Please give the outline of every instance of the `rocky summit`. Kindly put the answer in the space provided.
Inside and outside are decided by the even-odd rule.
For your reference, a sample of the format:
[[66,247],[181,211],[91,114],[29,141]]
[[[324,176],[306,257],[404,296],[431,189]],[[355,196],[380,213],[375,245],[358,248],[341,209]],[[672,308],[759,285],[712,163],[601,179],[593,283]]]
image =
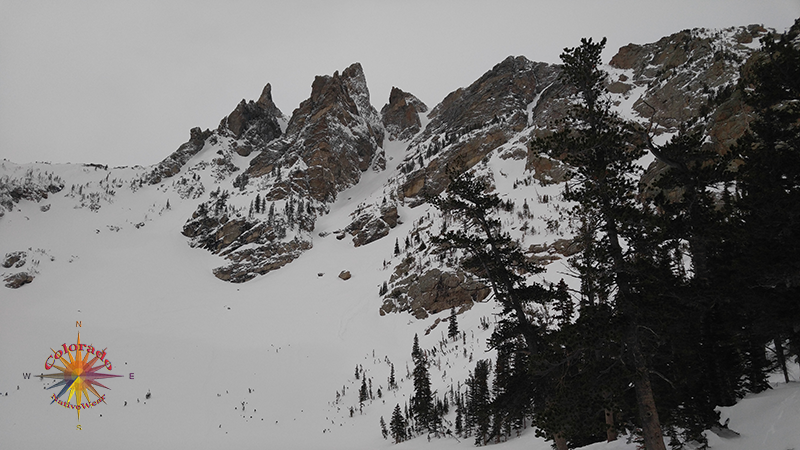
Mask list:
[[423,102],[413,95],[396,87],[393,87],[390,94],[389,102],[381,110],[381,119],[387,131],[389,139],[396,140],[408,140],[418,133],[421,129],[420,115],[427,112],[428,108]]
[[221,121],[217,132],[222,133],[229,131],[237,139],[244,139],[249,145],[237,146],[237,152],[242,156],[248,156],[254,146],[261,147],[282,135],[279,120],[284,116],[272,100],[271,85],[267,84],[264,88],[260,97],[256,102],[242,100],[232,112]]
[[[230,193],[218,190],[211,195],[215,198],[200,205],[183,229],[183,234],[191,239],[192,245],[205,248],[226,258],[230,263],[214,271],[215,275],[227,281],[240,282],[281,267],[297,258],[302,252],[312,247],[312,234],[318,212],[323,212],[342,190],[357,184],[363,172],[370,169],[383,170],[385,161],[382,149],[384,129],[377,111],[371,104],[365,76],[360,64],[356,63],[330,76],[319,76],[314,80],[310,98],[302,102],[285,125],[285,133],[281,132],[280,121],[283,117],[272,102],[269,83],[257,102],[241,102],[231,114],[222,120],[219,127],[209,138],[210,145],[219,145],[224,139],[228,140],[214,164],[232,174],[240,169],[229,161],[233,153],[243,157],[254,155],[247,166],[233,181],[233,187],[240,192],[257,191],[256,197],[246,216],[226,208]],[[282,206],[275,210],[276,202]]]
[[336,72],[331,76],[319,76],[314,80],[310,98],[301,103],[294,112],[283,137],[271,143],[252,160],[246,174],[251,178],[268,177],[286,169],[288,176],[275,183],[267,197],[271,199],[282,199],[291,194],[306,195],[318,202],[329,202],[334,200],[338,192],[357,183],[362,172],[370,168],[380,170],[384,164],[382,150],[384,129],[377,112],[370,104],[370,97],[362,67],[356,62],[341,73]]

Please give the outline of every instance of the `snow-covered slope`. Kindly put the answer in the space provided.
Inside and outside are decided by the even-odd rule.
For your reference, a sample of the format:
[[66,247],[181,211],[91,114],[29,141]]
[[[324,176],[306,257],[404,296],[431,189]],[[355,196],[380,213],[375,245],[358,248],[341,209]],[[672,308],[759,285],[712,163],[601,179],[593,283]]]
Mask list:
[[[424,348],[442,348],[437,364],[443,368],[435,383],[440,392],[465,378],[474,358],[488,358],[484,343],[489,331],[479,329],[478,320],[491,317],[492,303],[477,305],[462,321],[467,341],[440,346],[444,325],[425,335],[434,318],[421,322],[406,314],[379,315],[378,284],[388,275],[382,260],[393,258],[393,240],[385,239],[358,249],[331,234],[315,240],[315,245],[295,263],[244,284],[225,283],[210,275],[218,257],[189,247],[178,231],[195,206],[196,200],[180,198],[171,187],[145,185],[133,192],[129,185],[145,171],[136,169],[106,169],[76,165],[20,167],[4,162],[7,173],[44,169],[76,183],[83,193],[70,197],[71,186],[39,202],[22,200],[3,219],[0,247],[4,253],[20,250],[28,254],[27,264],[7,271],[26,269],[35,274],[35,281],[18,289],[2,288],[3,316],[0,342],[4,367],[0,384],[4,442],[12,448],[40,448],[82,426],[77,438],[91,449],[112,441],[117,448],[163,447],[204,448],[224,446],[298,448],[374,448],[389,444],[379,435],[378,418],[388,418],[394,404],[407,402],[411,383],[405,378],[413,335],[419,333]],[[82,342],[106,348],[115,373],[126,377],[108,380],[107,404],[83,411],[79,423],[75,412],[49,403],[48,380],[24,379],[22,373],[41,373],[51,348],[73,343],[80,331]],[[316,226],[319,233],[340,229],[349,222],[353,206],[368,200],[385,181],[386,173],[367,173],[359,185],[345,192]],[[354,366],[362,366],[376,393],[380,387],[384,397],[369,402],[351,418],[348,408],[358,406]],[[81,196],[103,191],[106,180],[118,180],[115,194],[100,198],[98,208],[81,207]],[[407,233],[426,209],[401,208],[397,233]],[[400,390],[386,390],[390,365],[395,364]],[[347,282],[336,276],[345,269],[353,275]]]
[[[478,360],[492,357],[484,345],[491,330],[482,329],[480,321],[493,321],[493,302],[480,303],[458,318],[466,337],[455,342],[446,339],[446,323],[424,334],[445,312],[420,321],[407,313],[379,316],[379,283],[389,275],[383,261],[393,259],[393,239],[383,239],[361,248],[328,233],[294,263],[244,284],[225,283],[210,275],[218,257],[190,247],[177,231],[195,205],[164,186],[143,186],[134,192],[128,187],[144,170],[95,168],[76,165],[44,165],[33,169],[45,170],[83,186],[83,192],[102,192],[101,183],[117,179],[116,195],[99,200],[100,208],[80,207],[81,196],[69,196],[70,187],[37,203],[23,200],[3,218],[0,249],[27,251],[29,265],[35,265],[35,282],[18,289],[3,289],[0,353],[4,362],[0,378],[0,425],[5,449],[43,448],[61,439],[72,439],[87,447],[141,448],[142,444],[160,448],[380,448],[392,445],[381,437],[378,422],[382,415],[387,421],[395,404],[404,405],[412,389],[408,376],[412,338],[419,333],[421,346],[431,352],[434,389],[441,393],[457,387]],[[108,380],[107,403],[77,414],[49,402],[48,380],[23,379],[23,373],[40,374],[52,347],[74,343],[79,331],[83,342],[106,348],[115,372],[125,377]],[[748,399],[722,413],[744,437],[725,441],[710,435],[713,449],[745,449],[758,442],[791,444],[795,438],[793,422],[800,412],[800,389],[794,383]],[[391,172],[391,162],[399,160],[402,144],[387,144],[390,166],[386,173],[367,173],[359,185],[344,192],[316,225],[322,235],[345,226],[355,205],[371,201]],[[513,182],[522,175],[520,166],[498,158],[485,166],[495,172],[500,190],[514,193]],[[429,213],[425,207],[399,208],[403,221],[394,232],[404,236]],[[371,381],[375,398],[359,409],[356,365]],[[398,448],[473,446],[472,442],[417,438]],[[529,430],[520,438],[509,441],[504,448],[550,448]],[[395,366],[399,390],[387,390],[390,363]],[[598,449],[636,448],[621,442],[591,446]],[[535,215],[546,215],[548,209],[528,198]],[[353,275],[347,282],[336,276],[345,269]],[[28,171],[4,162],[6,172]],[[538,185],[539,196],[550,192]],[[771,444],[757,448],[784,448]]]

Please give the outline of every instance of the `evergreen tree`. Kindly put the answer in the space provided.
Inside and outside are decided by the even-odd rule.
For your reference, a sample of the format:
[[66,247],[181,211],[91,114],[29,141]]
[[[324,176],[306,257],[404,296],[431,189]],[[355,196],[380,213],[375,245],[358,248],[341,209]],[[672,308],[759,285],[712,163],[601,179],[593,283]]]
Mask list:
[[[800,51],[791,42],[800,32],[797,25],[788,34],[776,40],[773,36],[763,39],[762,53],[743,78],[740,87],[746,100],[757,114],[748,132],[725,158],[706,150],[700,133],[684,131],[662,147],[650,146],[652,153],[668,167],[655,185],[661,191],[653,200],[661,212],[667,235],[662,246],[673,249],[675,266],[680,266],[681,253],[691,257],[691,272],[683,274],[673,290],[673,300],[660,309],[664,317],[674,317],[669,332],[658,332],[670,352],[653,360],[655,370],[669,378],[672,385],[659,393],[659,403],[666,412],[661,418],[681,428],[685,438],[704,442],[702,432],[719,420],[714,407],[731,405],[747,391],[757,392],[768,388],[767,373],[773,367],[764,350],[768,344],[774,348],[778,367],[785,368],[784,342],[797,336],[800,315],[797,282],[791,281],[800,268],[796,255],[798,251],[798,184],[800,169],[798,121],[800,114],[797,102],[800,91]],[[737,192],[733,195],[726,189],[720,193],[719,186],[734,179]]]
[[439,250],[462,249],[468,252],[462,263],[465,269],[478,274],[488,281],[498,301],[503,307],[501,325],[503,336],[498,335],[495,341],[518,335],[523,336],[530,353],[537,353],[539,345],[539,328],[526,313],[526,305],[532,302],[545,303],[549,292],[538,283],[528,282],[525,274],[540,273],[543,269],[529,261],[516,242],[506,233],[502,231],[500,222],[494,215],[502,202],[496,194],[487,193],[489,186],[485,180],[476,178],[468,171],[451,180],[446,196],[432,198],[431,202],[446,215],[452,215],[461,219],[460,227],[456,229],[445,229],[437,236],[432,237],[432,241],[439,246]]
[[574,212],[582,223],[580,235],[584,258],[590,265],[578,266],[582,276],[594,281],[594,286],[608,286],[605,291],[611,293],[615,312],[621,319],[626,357],[629,362],[644,443],[647,450],[665,450],[662,430],[650,376],[651,368],[649,358],[654,352],[642,330],[650,324],[648,314],[663,300],[658,294],[664,292],[663,277],[665,273],[651,227],[651,212],[637,202],[638,187],[635,181],[641,178],[641,171],[635,163],[645,151],[636,144],[637,136],[633,129],[612,112],[610,102],[604,95],[606,74],[599,69],[601,53],[606,41],[597,43],[583,38],[579,47],[565,49],[562,55],[564,79],[576,88],[581,101],[571,109],[562,129],[547,138],[534,142],[534,149],[549,151],[552,155],[562,158],[574,169],[568,190],[564,192],[565,199],[578,202]]
[[383,417],[382,415],[380,418],[380,423],[381,433],[383,438],[386,439],[388,438],[388,431],[387,426]]
[[550,401],[549,395],[544,392],[553,390],[550,380],[539,373],[537,368],[532,365],[530,356],[527,352],[524,343],[519,338],[505,342],[497,348],[497,359],[495,365],[495,374],[492,391],[493,397],[491,407],[493,417],[492,428],[492,436],[498,438],[503,434],[509,436],[511,429],[521,430],[525,425],[526,419],[534,413],[534,403],[543,405]]
[[391,390],[397,390],[398,388],[395,377],[395,371],[393,363],[391,364],[390,365],[390,374],[388,378],[388,389]]
[[[549,300],[550,292],[540,284],[530,281],[529,275],[541,272],[541,267],[531,263],[508,233],[502,231],[500,222],[495,216],[502,203],[496,194],[488,192],[489,183],[466,172],[451,181],[445,196],[430,201],[447,215],[451,215],[460,219],[455,229],[446,228],[431,240],[443,251],[462,248],[467,254],[461,263],[467,271],[478,274],[488,282],[502,308],[502,315],[493,332],[489,342],[491,347],[498,348],[508,345],[530,355],[539,355],[544,351],[543,328],[539,322],[541,318],[531,314],[530,303],[546,304]],[[550,389],[544,377],[537,383],[529,383],[527,373],[511,389],[503,401],[497,403],[498,412],[506,413],[501,409],[513,404],[517,411],[528,411],[529,404],[538,396],[543,405]],[[476,418],[468,408],[464,418],[467,433],[476,425]],[[520,372],[526,372],[528,367],[520,367]],[[478,439],[486,439],[482,434]]]
[[455,307],[452,307],[450,315],[448,321],[449,321],[448,328],[448,338],[452,339],[456,339],[459,333],[456,312]]
[[[686,440],[705,442],[702,432],[718,422],[717,405],[733,405],[742,385],[744,361],[741,351],[736,349],[743,311],[738,311],[728,294],[729,270],[721,268],[730,266],[728,250],[735,239],[730,202],[725,200],[727,190],[720,196],[719,187],[729,180],[728,161],[716,153],[703,147],[701,133],[685,129],[661,148],[650,144],[651,152],[668,167],[653,185],[656,195],[646,195],[660,212],[661,246],[669,254],[664,257],[675,267],[670,301],[664,302],[657,309],[668,325],[657,331],[665,344],[663,353],[652,359],[654,370],[671,380],[671,385],[658,392],[663,423],[679,427]],[[690,268],[685,267],[686,258],[691,262]]]
[[390,429],[391,435],[395,442],[395,443],[399,443],[407,439],[406,428],[406,422],[399,404],[397,404],[393,411],[390,421]]
[[414,393],[411,399],[411,412],[417,425],[420,429],[424,428],[433,431],[434,411],[433,396],[431,390],[427,359],[419,346],[418,336],[415,334],[412,350],[412,358],[414,362],[413,378],[414,388]]
[[369,398],[368,390],[366,381],[366,377],[363,377],[361,386],[359,390],[359,403],[364,404]]
[[762,39],[762,56],[742,81],[747,101],[758,115],[750,125],[750,130],[735,146],[734,153],[741,165],[736,175],[740,195],[735,203],[740,213],[740,231],[733,259],[736,263],[733,289],[741,295],[741,304],[749,324],[748,389],[757,392],[768,387],[765,373],[768,368],[763,348],[770,342],[779,350],[778,365],[785,366],[782,341],[788,339],[796,356],[800,347],[800,304],[797,300],[800,289],[798,274],[800,270],[800,181],[800,50],[796,42],[800,33],[800,22],[796,22],[789,32],[779,37],[770,34]]
[[271,202],[270,205],[268,213],[268,222],[269,226],[274,224],[275,214],[275,206],[274,202]]
[[496,362],[494,368],[494,379],[492,387],[492,392],[491,413],[492,417],[491,430],[491,435],[498,443],[501,436],[506,433],[509,428],[513,406],[509,404],[513,397],[514,390],[510,383],[510,364],[511,352],[507,351],[511,346],[505,345],[498,349]]
[[457,435],[461,436],[464,430],[463,427],[463,416],[461,404],[460,400],[458,400],[456,406],[455,431]]
[[575,312],[573,303],[569,293],[568,288],[563,278],[562,278],[556,287],[553,297],[555,311],[559,313],[557,320],[559,328],[565,327],[572,322]]
[[479,360],[476,364],[474,374],[468,382],[467,401],[467,413],[471,418],[470,422],[475,427],[476,445],[482,445],[487,442],[491,420],[491,402],[490,391],[488,382],[489,368],[489,360]]

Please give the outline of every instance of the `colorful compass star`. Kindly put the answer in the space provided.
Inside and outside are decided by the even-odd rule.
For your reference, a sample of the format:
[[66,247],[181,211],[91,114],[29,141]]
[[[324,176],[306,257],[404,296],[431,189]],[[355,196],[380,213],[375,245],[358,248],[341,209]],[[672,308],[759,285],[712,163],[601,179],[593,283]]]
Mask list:
[[[99,373],[97,372],[106,366],[102,364],[95,366],[99,359],[96,354],[92,360],[87,361],[91,353],[82,351],[80,341],[80,334],[79,332],[74,358],[71,352],[66,352],[69,362],[62,355],[59,359],[65,366],[52,365],[62,373],[43,374],[38,377],[62,380],[47,389],[51,389],[59,386],[63,386],[60,392],[56,395],[51,404],[61,397],[65,392],[69,390],[68,403],[75,395],[77,405],[81,405],[84,397],[89,402],[89,392],[93,393],[99,401],[105,402],[104,398],[96,391],[95,386],[111,390],[99,382],[98,379],[121,377],[121,375]],[[80,420],[80,408],[76,408],[78,416]],[[54,355],[58,353],[52,348]]]

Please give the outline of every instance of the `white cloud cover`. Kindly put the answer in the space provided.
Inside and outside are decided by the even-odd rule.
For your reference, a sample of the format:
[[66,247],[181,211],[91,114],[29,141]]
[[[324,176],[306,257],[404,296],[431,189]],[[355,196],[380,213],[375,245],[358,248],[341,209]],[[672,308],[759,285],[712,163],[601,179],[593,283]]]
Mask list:
[[458,87],[466,86],[508,55],[523,55],[536,61],[557,62],[562,48],[578,45],[580,37],[608,37],[606,60],[628,42],[647,43],[682,29],[697,27],[716,28],[757,23],[783,31],[800,15],[800,4],[795,0],[711,0],[647,1],[643,0],[481,1],[294,1],[290,2],[239,0],[221,2],[199,1],[4,1],[0,21],[0,157],[20,163],[33,161],[92,162],[114,165],[154,164],[187,140],[190,127],[213,128],[242,99],[256,99],[267,82],[272,84],[275,103],[288,115],[309,95],[314,75],[329,74],[359,60],[364,68],[374,104],[378,109],[386,102],[392,85],[413,93],[432,106]]

